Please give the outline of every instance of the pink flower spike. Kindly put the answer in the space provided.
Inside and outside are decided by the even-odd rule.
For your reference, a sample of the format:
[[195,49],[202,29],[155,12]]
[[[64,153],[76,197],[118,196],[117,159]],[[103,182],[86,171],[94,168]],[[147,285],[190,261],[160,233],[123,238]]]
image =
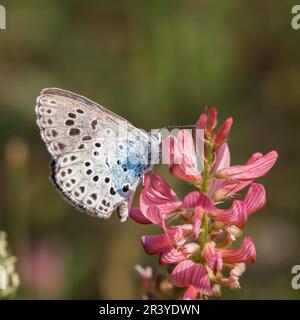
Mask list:
[[139,208],[135,207],[131,208],[129,213],[129,217],[136,222],[140,223],[141,224],[151,224],[151,221],[144,216]]
[[213,213],[217,210],[212,200],[206,195],[200,192],[196,191],[193,191],[186,195],[184,199],[181,207],[185,209],[190,209],[198,207],[201,207],[204,211],[208,212]]
[[232,179],[237,180],[253,180],[263,176],[272,168],[276,161],[278,157],[277,151],[272,151],[267,154],[251,162],[250,164],[233,166],[228,168],[225,168],[217,172],[218,178]]
[[246,263],[254,263],[256,259],[256,252],[254,244],[251,238],[252,237],[246,237],[243,241],[239,248],[235,249],[218,249],[221,254],[224,263],[234,264],[243,262]]
[[193,286],[190,286],[185,292],[183,296],[183,300],[195,300],[198,294],[198,290]]
[[233,124],[233,118],[231,117],[227,119],[226,119],[221,128],[217,134],[214,143],[214,148],[215,150],[219,148],[226,140],[230,132],[232,124]]
[[207,120],[207,116],[206,113],[202,113],[196,123],[195,126],[196,129],[205,129]]
[[264,207],[266,202],[266,193],[264,187],[260,184],[252,183],[248,191],[244,200],[243,201],[246,207],[247,212],[248,216],[258,211]]
[[246,224],[247,220],[247,208],[243,201],[237,200],[235,201],[234,201],[231,208],[227,210],[218,209],[216,215],[216,219],[219,221],[229,224],[233,224],[239,227],[243,227]]
[[160,264],[173,264],[178,263],[186,259],[187,257],[182,252],[177,250],[173,248],[170,248],[165,250],[160,254],[160,258],[159,260]]
[[158,235],[146,235],[141,237],[141,241],[145,251],[149,254],[156,254],[160,253],[164,250],[170,248],[171,246],[168,236],[165,234],[160,234]]

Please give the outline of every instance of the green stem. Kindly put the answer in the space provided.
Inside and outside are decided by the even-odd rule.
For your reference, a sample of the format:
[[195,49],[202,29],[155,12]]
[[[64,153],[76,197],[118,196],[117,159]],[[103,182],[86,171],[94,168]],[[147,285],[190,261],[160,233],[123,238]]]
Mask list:
[[[211,177],[211,169],[213,161],[213,149],[212,145],[213,145],[212,141],[208,141],[207,144],[207,152],[204,167],[203,178],[203,182],[201,190],[203,193],[207,194],[209,190],[210,181]],[[203,217],[202,224],[201,229],[202,227],[202,231],[201,242],[204,244],[210,241],[209,232],[209,225],[210,219],[207,214],[207,212],[204,212]]]

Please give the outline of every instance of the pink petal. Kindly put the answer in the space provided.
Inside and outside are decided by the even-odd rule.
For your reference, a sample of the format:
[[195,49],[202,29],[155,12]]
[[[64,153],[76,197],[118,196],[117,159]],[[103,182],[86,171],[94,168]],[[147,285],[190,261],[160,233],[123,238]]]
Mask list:
[[206,113],[202,113],[199,118],[195,125],[195,128],[198,129],[205,129],[207,120],[207,116]]
[[[209,194],[214,196],[215,201],[219,201],[225,198],[233,196],[241,190],[248,186],[249,185],[253,182],[252,180],[244,181],[238,181],[222,179],[213,179],[210,188],[210,190]],[[254,153],[246,163],[246,165],[250,164],[263,157],[262,153]]]
[[211,270],[215,271],[213,272],[220,271],[221,271],[223,267],[223,260],[220,252],[218,251],[216,251],[215,246],[213,242],[205,244],[205,245],[202,252],[203,256]]
[[213,270],[214,272],[219,271],[221,271],[223,267],[223,260],[220,252],[218,250],[212,257],[209,263],[208,264],[209,268]]
[[203,210],[208,212],[212,212],[212,213],[216,211],[216,208],[212,200],[206,195],[197,191],[193,191],[186,195],[185,197],[182,204],[182,208],[186,209],[190,209],[195,208],[200,206]]
[[183,287],[187,287],[193,285],[196,289],[198,291],[203,294],[207,295],[211,294],[210,282],[209,277],[207,271],[203,265],[198,263],[195,263],[190,260],[184,260],[177,265],[173,270],[171,274],[171,282],[176,286]]
[[230,275],[228,279],[230,289],[234,290],[239,289],[240,289],[239,279],[244,272],[246,268],[245,264],[243,263],[239,263],[241,264],[237,264],[230,272]]
[[170,170],[171,174],[177,177],[195,184],[200,184],[202,180],[201,174],[198,170],[197,166],[197,162],[194,143],[193,138],[191,134],[188,130],[180,130],[177,138],[173,137],[168,137],[163,141],[162,152],[163,162],[165,158],[170,161]]
[[212,172],[213,173],[222,169],[230,166],[230,153],[229,148],[227,143],[223,143],[221,147],[216,151],[216,155],[215,162],[213,167]]
[[234,201],[232,206],[230,209],[226,210],[218,209],[216,215],[216,219],[219,221],[229,224],[233,224],[239,227],[243,227],[246,224],[247,220],[247,208],[243,201],[237,200],[235,201]]
[[192,183],[196,185],[200,185],[202,181],[202,177],[198,170],[192,167],[190,167],[185,164],[177,165],[179,164],[173,164],[170,169],[170,173],[174,176],[181,179]]
[[156,174],[153,177],[153,185],[151,185],[150,176],[146,173],[145,178],[144,187],[141,194],[140,199],[140,209],[143,214],[147,219],[147,211],[149,207],[156,207],[159,209],[160,213],[168,216],[181,205],[181,202],[172,189],[168,185],[162,177]]
[[190,286],[193,272],[193,268],[195,264],[190,260],[185,260],[181,262],[173,269],[173,270],[171,274],[171,281],[175,286],[182,287],[186,287]]
[[239,248],[235,249],[221,249],[219,250],[222,256],[224,263],[234,264],[243,262],[246,263],[254,263],[256,259],[256,252],[254,244],[251,238],[252,237],[246,237],[243,241]]
[[192,276],[191,280],[191,284],[201,293],[206,295],[210,295],[211,293],[211,289],[210,282],[207,270],[206,269],[202,264],[197,263],[195,264],[194,264]]
[[191,233],[193,226],[189,224],[186,224],[178,226],[166,226],[164,220],[162,225],[166,234],[169,238],[170,242],[175,245],[182,245],[185,241],[185,236]]
[[175,148],[177,148],[177,138],[171,135],[162,140],[161,151],[162,164],[165,164],[169,166],[170,167],[174,162],[175,164],[175,156],[176,152]]
[[170,248],[171,246],[168,236],[164,234],[161,234],[157,235],[149,235],[143,236],[141,237],[141,241],[145,251],[149,254],[156,254],[161,252],[166,249]]
[[195,300],[198,294],[198,290],[193,286],[190,286],[185,292],[183,296],[183,300]]
[[131,219],[141,224],[151,224],[151,221],[144,216],[139,208],[135,207],[134,207],[130,209],[129,216]]
[[208,132],[211,133],[212,133],[215,128],[217,124],[217,109],[214,107],[213,107],[209,110],[209,114],[207,123],[206,127]]
[[250,158],[249,158],[245,164],[250,164],[263,157],[263,154],[259,152],[255,152],[257,153],[252,154]]
[[202,222],[203,214],[204,212],[202,208],[200,207],[196,207],[194,211],[195,211],[194,218],[194,226],[193,230],[194,238],[197,239],[199,235]]
[[[241,190],[248,186],[248,185],[252,183],[252,180],[246,181],[241,181],[223,180],[222,178],[220,185],[216,185],[220,188],[213,193],[215,201],[219,201],[225,198],[233,196]],[[215,179],[213,180],[217,180],[219,179]]]
[[186,255],[185,255],[180,251],[177,250],[173,248],[170,248],[165,250],[160,254],[160,258],[159,262],[162,264],[172,264],[180,262],[186,259]]
[[150,206],[152,207],[148,207],[147,212],[147,216],[146,216],[152,223],[157,225],[160,226],[162,225],[162,222],[163,218],[161,214],[159,209],[156,207]]
[[226,140],[230,132],[232,124],[233,124],[233,118],[231,117],[227,119],[226,119],[221,128],[217,134],[215,138],[214,147],[215,150],[223,144]]
[[219,178],[223,178],[239,180],[253,180],[263,176],[272,168],[276,161],[278,157],[277,151],[272,151],[267,154],[251,162],[250,164],[233,166],[228,168],[225,168],[217,172],[217,175]]
[[257,211],[258,211],[263,208],[266,202],[266,194],[263,185],[254,183],[252,183],[248,191],[244,200],[243,201],[246,207],[247,213],[248,215],[252,214]]

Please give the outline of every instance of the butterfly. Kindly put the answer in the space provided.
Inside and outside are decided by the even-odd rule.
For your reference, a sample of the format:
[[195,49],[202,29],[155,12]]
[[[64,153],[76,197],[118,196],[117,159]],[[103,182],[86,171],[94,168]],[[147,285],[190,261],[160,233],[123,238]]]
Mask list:
[[153,168],[153,164],[159,156],[161,140],[161,135],[159,130],[148,132],[138,129],[126,120],[100,105],[80,95],[59,88],[45,88],[41,93],[36,103],[37,124],[40,130],[41,136],[52,158],[51,167],[51,177],[56,187],[71,204],[89,214],[99,218],[109,218],[115,209],[118,213],[119,217],[122,222],[127,219],[132,199],[136,188],[143,179],[145,173]]

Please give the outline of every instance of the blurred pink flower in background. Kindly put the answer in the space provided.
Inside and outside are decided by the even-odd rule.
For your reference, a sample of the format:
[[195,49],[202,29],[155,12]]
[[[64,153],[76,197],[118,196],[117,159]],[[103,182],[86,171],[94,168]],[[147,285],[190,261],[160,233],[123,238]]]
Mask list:
[[[242,236],[242,229],[250,216],[263,208],[266,202],[266,193],[263,185],[256,183],[255,180],[265,175],[274,165],[278,156],[276,151],[272,151],[264,155],[255,152],[246,163],[242,165],[231,166],[230,151],[226,141],[230,132],[233,122],[232,118],[226,119],[219,131],[215,132],[217,124],[217,108],[211,108],[208,114],[203,113],[195,125],[196,129],[204,130],[204,170],[200,172],[197,166],[197,156],[192,135],[188,130],[180,130],[177,137],[169,136],[163,141],[163,150],[168,152],[167,156],[170,160],[169,168],[172,175],[193,184],[198,189],[189,193],[181,200],[163,178],[159,174],[146,175],[144,188],[141,194],[139,207],[131,209],[130,217],[137,222],[143,224],[154,224],[161,230],[159,234],[141,236],[141,242],[146,252],[151,255],[158,255],[160,263],[174,266],[169,275],[169,281],[173,286],[186,288],[182,299],[189,299],[204,298],[221,295],[221,286],[226,286],[233,290],[240,288],[239,279],[245,269],[245,264],[255,262],[256,258],[255,245],[250,237],[245,237],[239,245],[234,244],[236,240]],[[234,199],[226,209],[219,208],[220,204],[237,196],[239,191],[249,186],[244,199]]]
[[66,276],[65,272],[66,266],[66,252],[64,244],[56,241],[51,245],[45,241],[37,241],[34,245],[30,252],[20,259],[20,271],[23,284],[29,288],[32,293],[40,298],[49,298],[58,297],[62,292],[66,283]]

